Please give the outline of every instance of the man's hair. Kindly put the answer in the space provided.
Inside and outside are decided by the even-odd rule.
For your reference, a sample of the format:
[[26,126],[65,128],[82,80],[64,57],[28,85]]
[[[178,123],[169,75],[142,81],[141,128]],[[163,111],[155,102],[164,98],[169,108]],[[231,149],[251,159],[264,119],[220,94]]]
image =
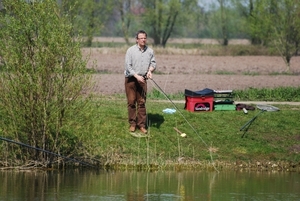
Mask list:
[[138,39],[138,35],[141,33],[146,35],[147,38],[147,34],[146,31],[142,30],[139,30],[136,34],[135,36],[137,40]]

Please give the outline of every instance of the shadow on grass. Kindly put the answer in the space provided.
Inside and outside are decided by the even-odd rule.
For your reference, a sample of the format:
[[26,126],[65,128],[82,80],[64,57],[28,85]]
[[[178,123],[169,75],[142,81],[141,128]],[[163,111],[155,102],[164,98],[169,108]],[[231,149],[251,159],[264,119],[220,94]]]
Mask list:
[[165,120],[163,116],[159,114],[154,114],[148,113],[148,121],[151,127],[161,128],[160,127],[161,125],[164,121]]

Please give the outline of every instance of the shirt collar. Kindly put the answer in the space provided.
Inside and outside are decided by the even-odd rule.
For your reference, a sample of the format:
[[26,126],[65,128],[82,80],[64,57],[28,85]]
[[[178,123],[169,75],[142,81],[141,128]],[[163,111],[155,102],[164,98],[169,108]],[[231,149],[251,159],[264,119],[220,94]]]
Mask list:
[[136,45],[137,47],[141,52],[145,52],[147,49],[148,48],[146,44],[144,48],[143,51],[137,43]]

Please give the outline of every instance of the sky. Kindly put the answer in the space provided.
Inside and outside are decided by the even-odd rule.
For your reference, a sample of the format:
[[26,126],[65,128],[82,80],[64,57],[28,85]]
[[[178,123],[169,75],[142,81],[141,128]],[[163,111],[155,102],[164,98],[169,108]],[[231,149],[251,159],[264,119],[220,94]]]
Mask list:
[[199,5],[207,10],[208,10],[212,3],[213,4],[217,3],[217,0],[198,0]]

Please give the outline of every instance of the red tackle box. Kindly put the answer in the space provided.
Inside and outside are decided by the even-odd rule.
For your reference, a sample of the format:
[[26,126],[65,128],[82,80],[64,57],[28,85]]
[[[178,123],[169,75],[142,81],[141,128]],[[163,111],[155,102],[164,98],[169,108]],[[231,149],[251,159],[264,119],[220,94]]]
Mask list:
[[214,95],[214,91],[210,89],[207,88],[200,91],[193,91],[185,89],[185,109],[192,112],[211,111],[213,111]]

